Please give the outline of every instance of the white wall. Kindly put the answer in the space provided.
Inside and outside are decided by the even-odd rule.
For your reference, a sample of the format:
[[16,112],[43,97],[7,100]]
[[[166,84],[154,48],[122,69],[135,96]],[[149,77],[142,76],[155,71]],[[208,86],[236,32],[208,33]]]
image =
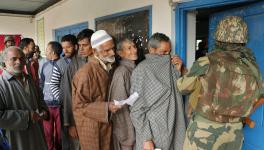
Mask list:
[[5,16],[0,16],[0,34],[21,34],[23,38],[24,37],[29,37],[35,39],[35,29],[34,31],[35,26],[34,19],[27,17]]
[[53,34],[54,29],[60,28],[66,26],[71,25],[82,22],[88,21],[89,25],[89,28],[94,29],[94,19],[98,17],[109,15],[120,12],[152,5],[152,33],[160,32],[164,33],[170,37],[172,37],[172,25],[172,9],[169,5],[168,0],[64,0],[56,5],[36,15],[36,20],[40,19],[40,18],[44,17],[45,38],[45,42],[47,43],[52,40],[54,40],[54,32]]

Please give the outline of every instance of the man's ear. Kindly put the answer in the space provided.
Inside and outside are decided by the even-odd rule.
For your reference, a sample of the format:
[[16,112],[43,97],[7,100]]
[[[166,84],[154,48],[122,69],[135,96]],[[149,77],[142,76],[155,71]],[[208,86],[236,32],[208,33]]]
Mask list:
[[92,51],[95,56],[98,56],[99,55],[97,50],[94,48],[92,48]]
[[76,43],[75,45],[75,49],[77,52],[78,48],[78,45]]
[[120,51],[116,51],[116,54],[120,56],[121,58],[123,54],[122,51],[118,50]]

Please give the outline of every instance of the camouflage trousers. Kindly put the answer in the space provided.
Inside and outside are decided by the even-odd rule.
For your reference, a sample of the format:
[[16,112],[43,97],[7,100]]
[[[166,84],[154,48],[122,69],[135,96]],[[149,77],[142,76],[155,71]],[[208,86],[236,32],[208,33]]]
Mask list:
[[200,116],[196,115],[192,120],[189,125],[186,132],[186,138],[185,136],[184,146],[183,150],[241,150],[244,137],[243,139],[242,123],[221,123],[210,121]]

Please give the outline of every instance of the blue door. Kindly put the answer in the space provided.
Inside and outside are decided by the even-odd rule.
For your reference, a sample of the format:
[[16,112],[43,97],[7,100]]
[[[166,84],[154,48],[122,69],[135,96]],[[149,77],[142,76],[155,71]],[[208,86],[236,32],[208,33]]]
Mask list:
[[[255,55],[262,74],[264,77],[264,1],[249,5],[245,7],[240,8],[226,11],[210,15],[209,26],[209,48],[213,49],[212,48],[214,44],[214,33],[217,25],[219,21],[225,16],[234,15],[243,17],[246,22],[248,26],[249,32],[249,40],[247,44],[247,47],[252,49]],[[256,122],[255,128],[251,129],[246,125],[244,129],[244,134],[245,138],[244,141],[243,150],[264,150],[264,105],[258,108],[254,114],[252,114],[250,118]]]

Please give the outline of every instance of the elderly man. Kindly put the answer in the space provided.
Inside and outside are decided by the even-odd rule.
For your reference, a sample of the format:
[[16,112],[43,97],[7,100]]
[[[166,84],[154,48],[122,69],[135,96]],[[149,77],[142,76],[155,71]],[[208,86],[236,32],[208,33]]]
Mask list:
[[[130,39],[126,38],[124,38],[117,44],[117,48],[116,52],[120,57],[121,58],[120,62],[118,66],[115,70],[109,91],[109,96],[110,100],[122,100],[127,99],[130,95],[130,80],[133,69],[134,71],[135,65],[136,67],[135,62],[138,58],[137,51],[137,49],[134,42]],[[112,135],[114,150],[133,150],[133,149],[135,142],[135,134],[133,125],[131,121],[130,116],[129,108],[126,104],[125,106],[124,106],[117,112],[112,116],[113,131],[113,135]]]
[[45,141],[44,136],[41,120],[48,118],[48,109],[44,101],[41,93],[36,86],[32,80],[29,76],[23,73],[23,68],[25,64],[25,57],[22,51],[17,47],[9,47],[4,52],[6,68],[3,73],[0,77],[0,128],[6,129],[6,134],[9,140],[12,149],[17,150],[46,150],[47,148]]
[[[11,36],[5,36],[4,42],[5,48],[7,48],[11,46],[15,46],[15,41],[14,37],[10,35]],[[2,141],[4,142],[5,141],[4,136],[5,131],[4,133],[4,131],[0,129],[0,142],[1,140],[0,145],[0,149],[3,148],[1,149],[5,149],[4,150],[9,148],[4,148],[4,145],[1,147]],[[3,59],[1,56],[0,63],[0,76],[3,72],[4,67],[5,69],[5,62],[4,64]],[[6,146],[8,147],[8,145]]]
[[182,149],[184,139],[185,129],[186,128],[184,114],[182,97],[179,93],[176,86],[176,80],[179,79],[182,62],[179,57],[175,56],[171,58],[170,54],[171,48],[171,43],[169,38],[165,35],[161,33],[155,33],[150,39],[148,44],[149,54],[146,55],[146,59],[140,63],[132,73],[131,82],[131,95],[135,92],[139,93],[139,98],[131,108],[131,114],[130,112],[131,119],[136,131],[136,150],[154,150],[155,147],[163,150],[171,150]]
[[72,104],[72,86],[71,84],[73,77],[77,71],[78,70],[88,61],[88,56],[94,55],[93,54],[93,52],[90,41],[91,37],[94,32],[93,30],[89,29],[84,29],[79,33],[77,37],[79,46],[79,50],[78,55],[75,55],[72,59],[72,63],[66,68],[65,73],[62,79],[63,87],[62,85],[63,97],[63,109],[64,107],[63,113],[64,125],[67,130],[68,130],[67,135],[67,140],[65,143],[67,142],[69,144],[63,144],[63,149],[68,150],[68,149],[73,150],[79,150],[80,148],[77,131],[75,124],[74,117],[73,119]]
[[[15,40],[13,36],[6,36],[4,40],[5,49],[6,48],[7,48],[11,46],[15,46]],[[5,66],[4,62],[3,62],[1,58],[0,65],[0,73],[1,75]]]
[[114,43],[112,38],[103,30],[99,30],[92,35],[91,40],[91,44],[94,51],[94,56],[89,58],[89,62],[79,69],[76,73],[73,79],[72,88],[72,96],[73,100],[72,107],[75,121],[82,150],[110,150],[111,132],[111,125],[109,122],[109,111],[114,112],[121,108],[119,106],[115,106],[112,101],[109,103],[107,98],[108,88],[110,83],[110,79],[109,72],[111,68],[111,64],[115,61],[114,52]]

